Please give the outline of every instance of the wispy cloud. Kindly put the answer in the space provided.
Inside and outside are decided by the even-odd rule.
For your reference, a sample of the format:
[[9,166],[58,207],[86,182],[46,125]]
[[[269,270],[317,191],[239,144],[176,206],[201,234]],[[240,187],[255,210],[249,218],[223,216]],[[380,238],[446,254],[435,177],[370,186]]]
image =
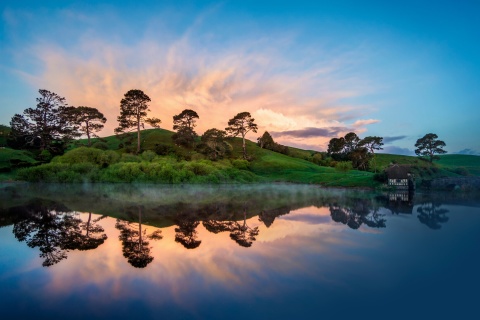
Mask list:
[[[230,118],[239,112],[248,111],[256,118],[260,131],[267,130],[273,131],[279,138],[288,137],[297,138],[291,143],[301,143],[322,148],[326,143],[325,139],[352,129],[359,133],[366,131],[367,126],[379,120],[362,118],[373,110],[372,106],[352,102],[357,98],[375,91],[375,87],[358,66],[357,58],[363,55],[360,48],[354,48],[341,54],[333,54],[320,46],[298,47],[294,35],[256,34],[247,32],[240,40],[228,41],[225,34],[205,32],[207,19],[200,14],[185,31],[178,35],[165,26],[155,32],[148,32],[135,41],[124,41],[116,37],[112,39],[89,28],[67,44],[57,42],[53,39],[38,39],[31,45],[23,47],[18,54],[35,61],[39,71],[32,71],[21,64],[16,71],[35,88],[45,88],[66,97],[70,105],[85,105],[98,108],[107,116],[108,121],[103,134],[110,134],[116,126],[116,118],[119,113],[119,103],[124,93],[131,89],[141,89],[150,96],[152,115],[162,119],[162,127],[172,129],[172,117],[187,107],[196,110],[200,117],[198,124],[199,134],[212,127],[223,129]],[[86,19],[82,13],[74,14],[66,10],[62,15],[85,26],[94,25],[99,20],[94,18]],[[303,49],[307,54],[299,55]]]
[[331,127],[329,128],[306,128],[299,130],[292,130],[280,132],[274,132],[276,131],[271,132],[272,136],[276,138],[279,137],[285,137],[304,138],[321,137],[325,137],[330,138],[339,136],[341,133],[351,131],[353,130],[345,127]]
[[396,141],[402,140],[408,137],[404,135],[401,136],[384,137],[383,136],[383,140],[384,144],[389,144]]

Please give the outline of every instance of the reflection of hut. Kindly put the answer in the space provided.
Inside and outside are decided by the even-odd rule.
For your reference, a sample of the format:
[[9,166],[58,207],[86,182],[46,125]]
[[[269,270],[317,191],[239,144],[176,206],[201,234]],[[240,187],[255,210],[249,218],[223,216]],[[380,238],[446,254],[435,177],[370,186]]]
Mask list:
[[409,166],[394,164],[387,168],[385,171],[387,175],[388,183],[389,186],[393,186],[399,189],[403,189],[414,190],[414,175],[410,173],[410,168]]
[[413,210],[413,191],[403,190],[399,191],[388,194],[388,200],[386,204],[386,208],[390,209],[392,213],[397,214],[412,214]]

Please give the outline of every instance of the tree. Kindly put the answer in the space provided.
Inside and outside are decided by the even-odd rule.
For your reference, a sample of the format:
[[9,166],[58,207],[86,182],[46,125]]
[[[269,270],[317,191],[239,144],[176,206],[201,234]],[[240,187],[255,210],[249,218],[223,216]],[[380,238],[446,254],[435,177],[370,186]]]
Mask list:
[[140,153],[140,127],[144,128],[145,122],[153,127],[159,127],[161,120],[157,118],[147,118],[147,111],[150,111],[148,104],[151,100],[143,91],[135,89],[127,91],[120,103],[120,116],[117,117],[119,125],[115,130],[116,133],[123,133],[128,129],[132,128],[137,130],[137,153]]
[[69,115],[65,98],[61,97],[54,93],[44,89],[39,89],[40,97],[36,99],[37,103],[36,108],[28,108],[24,110],[23,115],[15,114],[12,118],[10,123],[12,140],[12,144],[20,148],[37,148],[42,151],[46,150],[52,153],[58,154],[63,152],[67,144],[73,137],[78,136],[78,129],[72,121]]
[[82,106],[77,107],[68,107],[67,111],[71,118],[71,121],[79,126],[78,130],[82,134],[86,134],[88,141],[88,146],[91,146],[91,137],[99,137],[94,133],[99,131],[104,128],[104,124],[107,120],[104,116],[98,109],[90,107]]
[[376,165],[375,154],[374,150],[382,150],[383,143],[383,139],[382,137],[374,136],[368,136],[359,142],[359,146],[365,147],[373,156],[374,164],[374,170],[376,174]]
[[342,138],[332,138],[329,142],[328,149],[327,151],[328,155],[338,161],[340,160],[344,160],[344,155],[343,155],[346,142],[345,143],[345,138],[341,137]]
[[226,153],[231,146],[227,144],[224,140],[226,136],[226,131],[220,130],[214,128],[206,131],[201,138],[201,140],[205,146],[202,153],[206,154],[213,160],[217,160],[217,158],[222,158]]
[[257,124],[254,123],[254,118],[252,118],[249,112],[242,112],[237,114],[234,118],[230,119],[228,123],[228,127],[224,130],[232,137],[237,137],[235,136],[242,135],[243,159],[247,159],[246,147],[245,142],[245,137],[248,132],[251,131],[256,133],[258,128]]
[[261,147],[262,148],[268,149],[272,149],[273,148],[275,143],[272,136],[266,131],[265,131],[263,135],[257,139],[257,145]]
[[445,142],[441,140],[437,140],[438,136],[432,133],[428,133],[423,137],[417,140],[415,147],[416,147],[415,154],[421,157],[423,156],[428,157],[429,162],[432,163],[436,159],[440,158],[434,154],[444,154],[448,152],[442,149],[446,146]]
[[354,132],[350,132],[346,134],[344,138],[345,142],[344,149],[344,153],[347,154],[347,155],[356,150],[360,141],[360,139]]
[[194,130],[196,119],[200,119],[198,115],[195,111],[188,109],[184,109],[180,114],[173,116],[173,129],[178,132],[171,136],[176,145],[188,147],[193,147],[195,143],[195,138],[198,136]]

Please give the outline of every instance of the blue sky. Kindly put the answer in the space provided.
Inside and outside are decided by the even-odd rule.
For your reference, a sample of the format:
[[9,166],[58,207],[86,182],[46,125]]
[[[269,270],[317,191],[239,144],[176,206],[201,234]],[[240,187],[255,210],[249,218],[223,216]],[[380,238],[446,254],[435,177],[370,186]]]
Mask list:
[[1,1],[0,56],[0,123],[8,124],[13,115],[35,105],[38,89],[47,89],[65,97],[70,105],[85,105],[98,108],[109,118],[103,135],[112,134],[119,111],[119,103],[124,93],[133,88],[144,90],[150,97],[152,114],[162,119],[162,127],[172,130],[172,116],[189,107],[200,114],[197,130],[200,134],[212,127],[223,129],[229,119],[242,110],[251,112],[260,127],[259,133],[248,136],[253,140],[267,129],[279,143],[324,151],[330,138],[354,131],[361,137],[376,135],[386,138],[385,152],[411,154],[417,139],[432,131],[447,143],[447,151],[479,154],[480,86],[480,1],[422,1],[403,1],[398,4],[372,0],[361,4],[357,1],[301,1]]

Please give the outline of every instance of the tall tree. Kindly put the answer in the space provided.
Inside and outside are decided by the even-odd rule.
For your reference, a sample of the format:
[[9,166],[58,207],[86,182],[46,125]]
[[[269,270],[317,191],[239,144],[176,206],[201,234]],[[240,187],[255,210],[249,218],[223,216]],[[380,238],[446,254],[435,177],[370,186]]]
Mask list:
[[57,94],[44,89],[39,90],[40,97],[36,99],[37,103],[36,108],[28,108],[24,110],[23,115],[15,114],[12,118],[10,124],[12,130],[11,134],[15,144],[21,147],[39,148],[41,150],[47,150],[53,153],[62,153],[66,145],[73,137],[78,136],[78,129],[72,121],[67,111],[67,106],[65,98],[61,97]]
[[246,146],[245,141],[245,137],[248,132],[251,131],[256,133],[258,128],[257,124],[254,123],[254,119],[249,112],[242,112],[237,114],[234,118],[230,119],[228,123],[228,127],[225,129],[228,134],[233,137],[240,135],[242,136],[243,158],[247,160]]
[[373,136],[367,136],[359,142],[359,146],[365,147],[373,156],[374,166],[374,170],[376,173],[376,167],[375,150],[382,150],[383,142],[383,137]]
[[194,130],[196,119],[200,119],[198,115],[195,111],[188,109],[184,109],[180,114],[173,116],[173,129],[178,131],[171,137],[177,145],[181,145],[187,147],[193,147],[195,143],[195,138],[198,136]]
[[333,158],[338,161],[339,160],[344,160],[345,158],[344,154],[345,142],[346,144],[344,136],[339,138],[332,138],[329,142],[327,153]]
[[415,146],[416,147],[415,154],[421,157],[426,156],[431,164],[434,160],[440,158],[434,154],[444,154],[448,152],[442,149],[446,146],[445,141],[438,140],[438,136],[432,133],[428,133],[423,137],[417,140]]
[[143,91],[135,89],[127,91],[120,103],[120,116],[117,117],[119,125],[115,130],[116,133],[123,133],[129,129],[137,129],[137,153],[140,153],[140,127],[144,128],[145,122],[153,127],[159,127],[161,120],[157,118],[147,118],[147,112],[150,111],[148,104],[151,100]]
[[104,124],[107,120],[104,116],[98,109],[90,107],[82,106],[77,107],[68,107],[67,111],[71,118],[71,121],[77,124],[79,127],[78,129],[80,133],[86,135],[88,140],[88,146],[92,145],[91,144],[91,137],[99,137],[94,133],[99,131],[104,128]]

